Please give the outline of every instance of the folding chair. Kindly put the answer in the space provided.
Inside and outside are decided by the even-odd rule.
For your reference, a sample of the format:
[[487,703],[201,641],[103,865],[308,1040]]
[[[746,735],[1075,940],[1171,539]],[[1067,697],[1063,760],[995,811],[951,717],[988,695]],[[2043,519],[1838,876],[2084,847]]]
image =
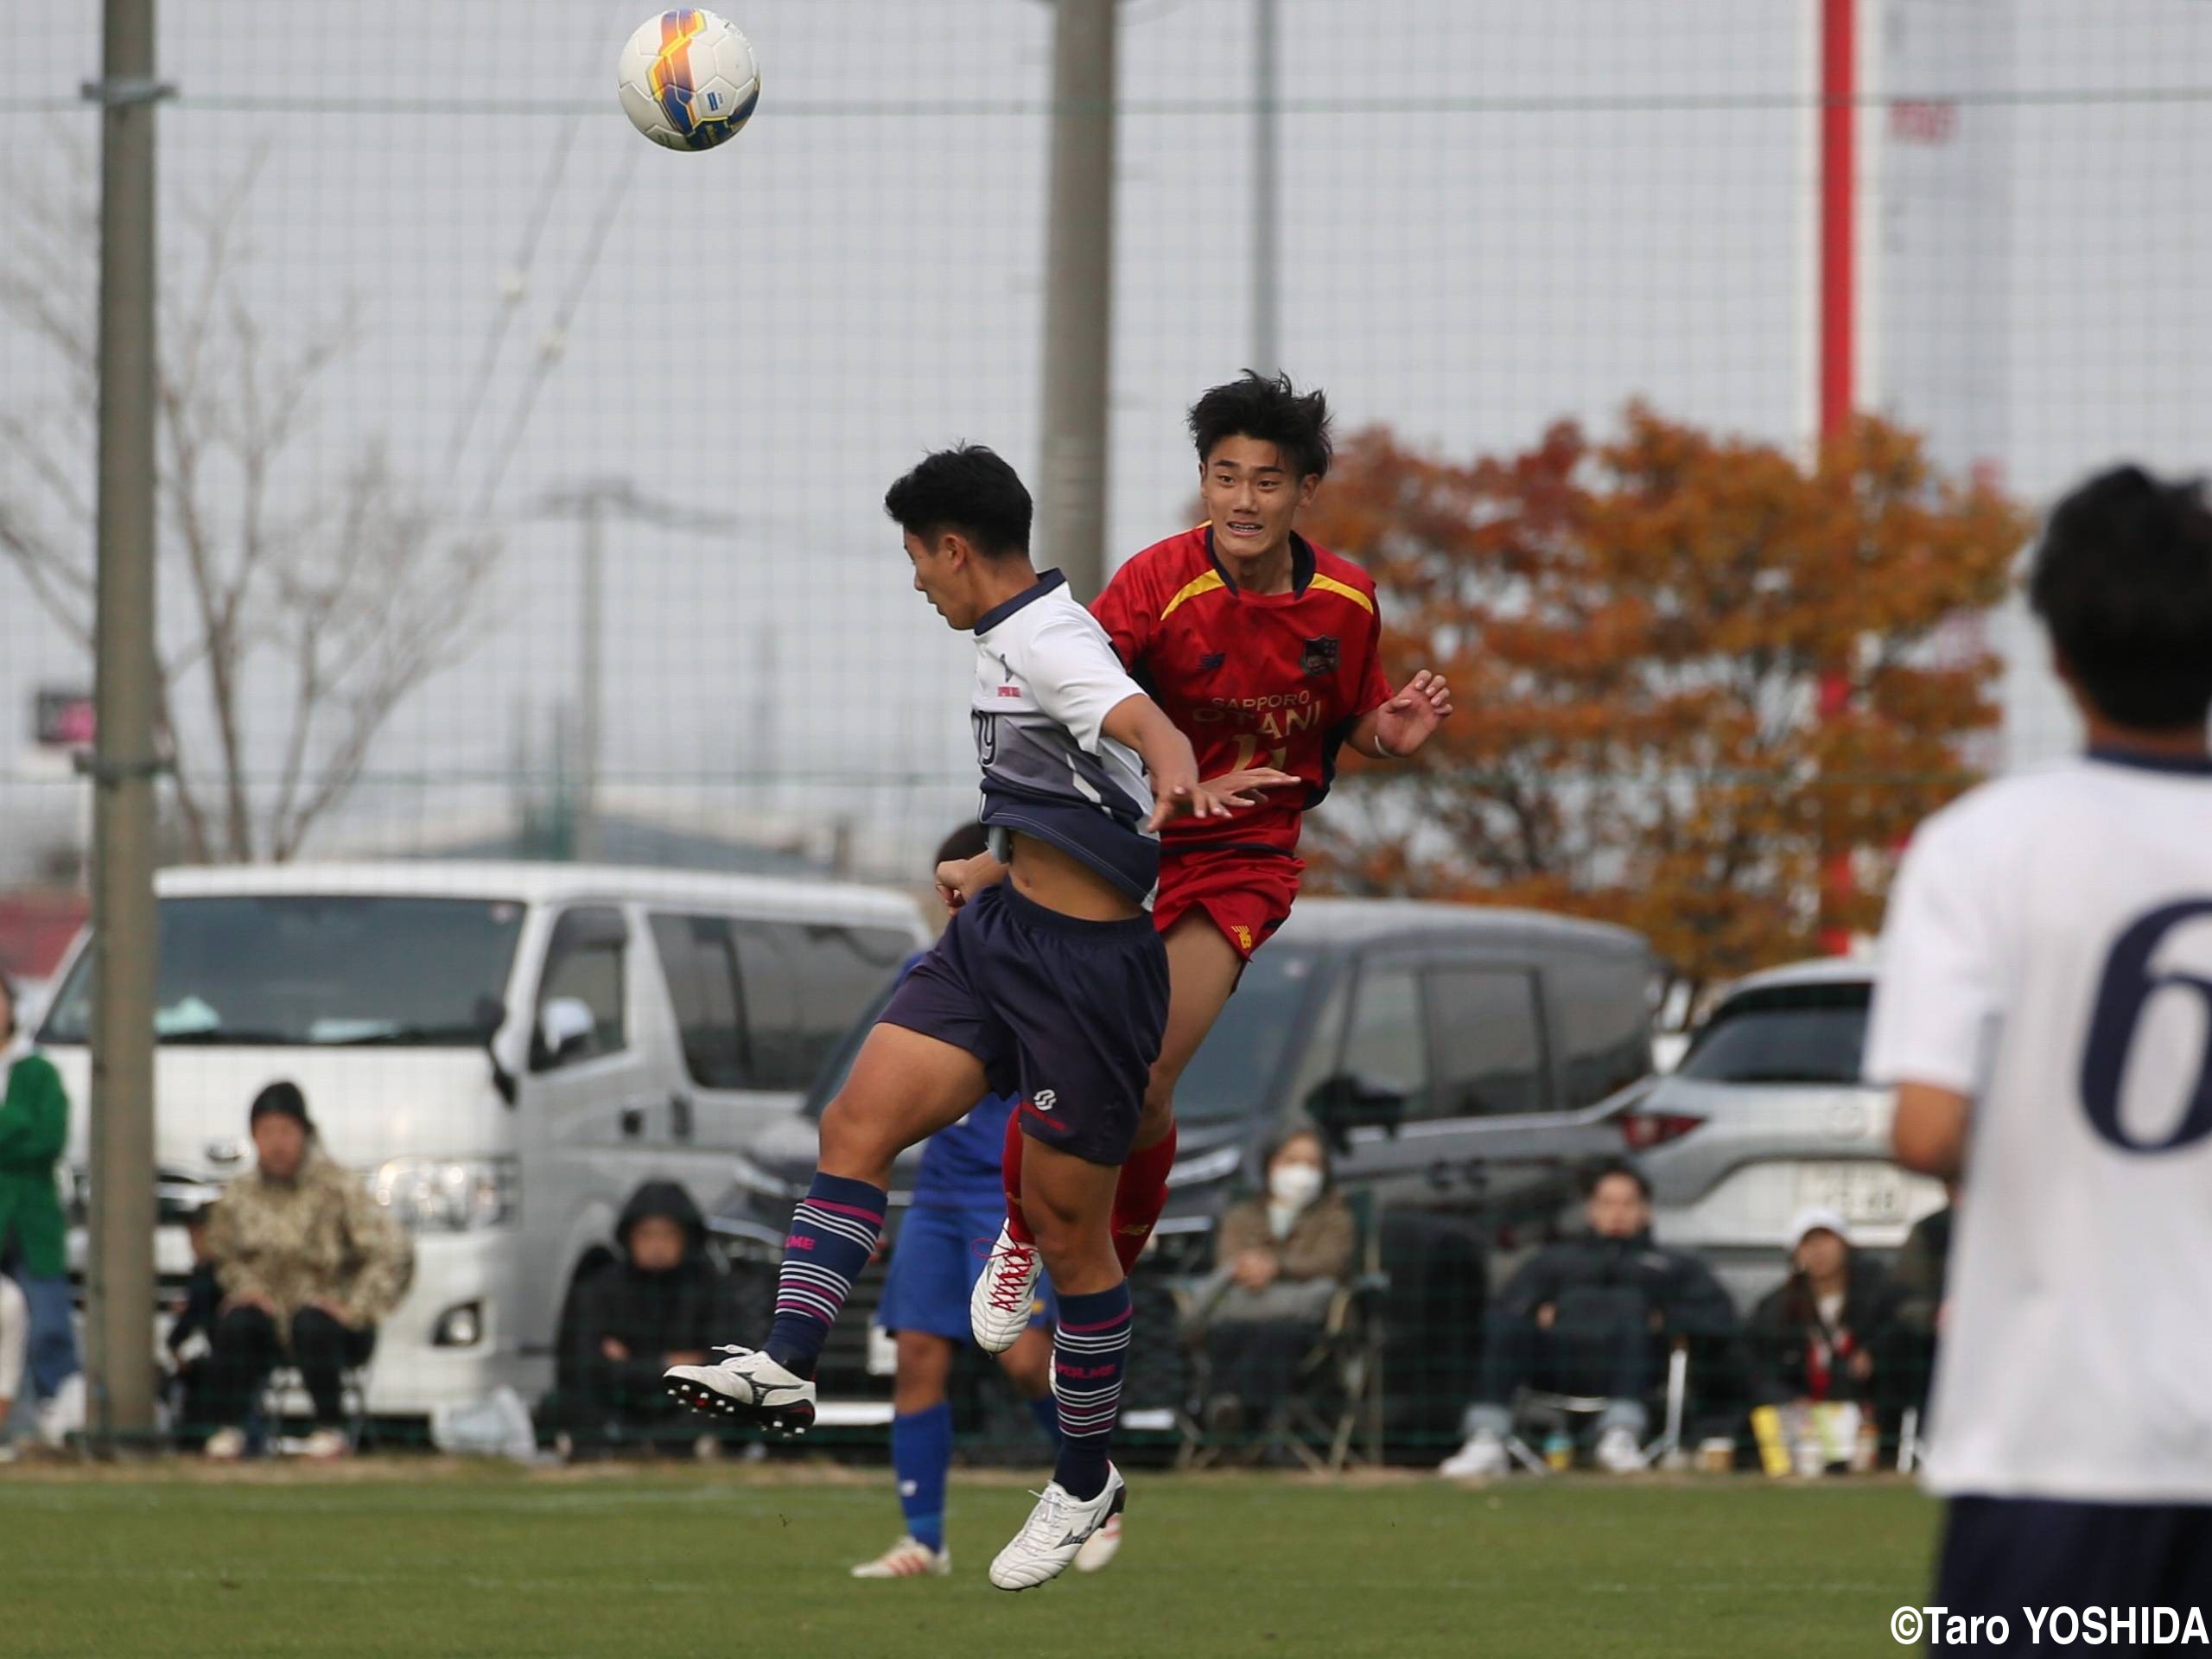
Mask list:
[[[1295,1367],[1292,1388],[1258,1431],[1257,1450],[1287,1454],[1313,1472],[1340,1472],[1351,1459],[1355,1441],[1361,1442],[1361,1461],[1379,1466],[1382,1459],[1384,1296],[1390,1281],[1380,1265],[1380,1229],[1375,1225],[1373,1194],[1356,1192],[1346,1195],[1356,1224],[1358,1270],[1332,1294],[1314,1341]],[[1181,1438],[1178,1466],[1200,1468],[1218,1461],[1223,1447],[1211,1444],[1202,1422],[1203,1406],[1212,1396],[1211,1367],[1205,1351],[1201,1300],[1205,1280],[1185,1285],[1179,1294],[1193,1380],[1192,1402],[1177,1416]]]
[[[312,1417],[314,1407],[297,1367],[285,1363],[272,1370],[265,1382],[247,1431],[249,1445],[272,1456],[297,1455],[304,1450],[305,1438],[283,1433],[286,1421]],[[340,1376],[344,1427],[350,1450],[359,1451],[366,1434],[365,1395],[367,1367],[346,1368]]]
[[[1510,1457],[1534,1474],[1555,1472],[1517,1430],[1522,1417],[1547,1417],[1558,1426],[1602,1414],[1613,1402],[1604,1396],[1577,1395],[1523,1388],[1516,1394],[1512,1408],[1516,1428],[1505,1440]],[[1656,1464],[1675,1455],[1681,1450],[1688,1391],[1688,1350],[1687,1342],[1678,1338],[1670,1347],[1664,1389],[1662,1432],[1641,1449],[1646,1464]]]

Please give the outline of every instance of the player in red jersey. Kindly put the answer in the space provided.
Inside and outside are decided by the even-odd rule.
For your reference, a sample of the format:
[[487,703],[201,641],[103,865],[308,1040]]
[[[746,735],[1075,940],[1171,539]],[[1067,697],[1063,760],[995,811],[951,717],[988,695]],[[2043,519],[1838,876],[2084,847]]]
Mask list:
[[[1363,569],[1299,536],[1295,522],[1320,485],[1332,455],[1325,397],[1249,372],[1205,393],[1189,412],[1209,523],[1146,549],[1122,566],[1091,607],[1125,664],[1193,744],[1201,775],[1240,790],[1267,788],[1257,807],[1220,820],[1180,820],[1165,831],[1154,921],[1166,940],[1171,1002],[1161,1051],[1151,1073],[1135,1149],[1122,1173],[1112,1213],[1116,1245],[1126,1271],[1159,1219],[1174,1156],[1173,1086],[1235,989],[1244,963],[1287,917],[1305,866],[1295,855],[1304,814],[1325,797],[1343,746],[1382,760],[1415,753],[1452,710],[1446,681],[1424,670],[1393,696],[1380,663],[1380,620],[1374,584]],[[975,1336],[987,1350],[1008,1345],[1026,1325],[1036,1269],[1018,1209],[1009,1199],[1009,1220],[970,1303]],[[1005,1160],[1008,1192],[1019,1192],[1022,1112],[1009,1120]],[[971,879],[966,869],[948,866],[939,880],[957,891]]]

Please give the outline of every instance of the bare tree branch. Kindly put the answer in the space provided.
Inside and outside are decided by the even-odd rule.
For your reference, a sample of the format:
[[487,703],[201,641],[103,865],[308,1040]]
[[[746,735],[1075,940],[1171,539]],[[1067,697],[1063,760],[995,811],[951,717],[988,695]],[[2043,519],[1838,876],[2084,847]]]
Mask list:
[[[497,543],[443,530],[372,439],[360,443],[335,488],[318,485],[308,446],[326,376],[365,339],[361,307],[346,299],[324,317],[273,331],[251,300],[248,209],[267,146],[213,199],[182,207],[183,252],[168,261],[157,386],[157,486],[163,568],[187,595],[164,629],[156,714],[186,848],[194,858],[289,857],[355,785],[391,714],[424,680],[467,652]],[[0,407],[0,555],[22,575],[40,607],[88,653],[92,645],[95,524],[88,467],[96,396],[92,296],[98,247],[93,168],[79,151],[71,192],[17,187],[4,193],[12,235],[0,251],[0,314],[47,348],[68,393],[59,410]],[[257,756],[274,760],[274,788],[255,785]],[[285,689],[281,704],[271,703],[272,672]],[[85,441],[56,442],[56,427]]]

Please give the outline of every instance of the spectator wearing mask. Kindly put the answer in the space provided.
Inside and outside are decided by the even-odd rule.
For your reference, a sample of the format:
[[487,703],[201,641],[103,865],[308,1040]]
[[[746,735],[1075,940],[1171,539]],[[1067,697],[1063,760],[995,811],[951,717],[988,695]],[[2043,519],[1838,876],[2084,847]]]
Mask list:
[[209,1411],[217,1425],[205,1448],[213,1459],[236,1459],[245,1450],[245,1427],[270,1370],[285,1359],[297,1368],[313,1402],[315,1424],[305,1446],[309,1456],[334,1459],[350,1451],[343,1417],[343,1373],[368,1362],[378,1325],[397,1306],[412,1274],[412,1243],[357,1179],[323,1153],[300,1089],[287,1081],[264,1088],[251,1104],[249,1119],[257,1166],[232,1182],[214,1205],[206,1245],[223,1299],[213,1331],[207,1382]]
[[1211,1439],[1232,1438],[1251,1423],[1269,1421],[1283,1410],[1300,1360],[1309,1352],[1352,1261],[1356,1228],[1349,1208],[1330,1184],[1325,1143],[1318,1134],[1303,1128],[1286,1135],[1268,1155],[1265,1192],[1233,1206],[1223,1217],[1217,1235],[1217,1266],[1198,1300],[1213,1385],[1206,1412]]
[[[28,1033],[18,1029],[16,993],[5,977],[0,977],[0,1274],[13,1280],[27,1308],[26,1335],[30,1381],[40,1407],[41,1434],[52,1443],[83,1422],[83,1382],[77,1349],[66,1259],[66,1224],[56,1179],[68,1131],[68,1102],[59,1074],[48,1060],[31,1052]],[[15,1395],[21,1370],[0,1378],[0,1390]]]
[[1589,1232],[1540,1249],[1501,1291],[1487,1315],[1474,1402],[1466,1413],[1467,1441],[1439,1471],[1450,1477],[1503,1473],[1515,1396],[1523,1386],[1607,1400],[1598,1422],[1597,1462],[1611,1473],[1634,1472],[1646,1466],[1640,1445],[1649,1420],[1646,1401],[1662,1380],[1668,1349],[1678,1338],[1719,1348],[1733,1341],[1737,1323],[1726,1293],[1695,1257],[1656,1245],[1650,1235],[1650,1189],[1639,1170],[1619,1162],[1601,1168],[1587,1189],[1585,1211]]
[[1751,1315],[1746,1333],[1756,1404],[1800,1409],[1830,1404],[1856,1404],[1869,1426],[1876,1420],[1878,1366],[1891,1340],[1894,1297],[1888,1280],[1877,1263],[1853,1251],[1845,1219],[1834,1210],[1815,1207],[1802,1211],[1791,1223],[1791,1273],[1784,1283],[1763,1299]]
[[561,1394],[554,1411],[575,1449],[598,1450],[659,1440],[690,1446],[696,1435],[696,1421],[666,1392],[663,1373],[672,1364],[705,1364],[716,1331],[729,1323],[726,1281],[706,1254],[706,1230],[702,1214],[684,1188],[674,1181],[656,1179],[639,1187],[617,1220],[618,1258],[579,1286],[561,1341]]

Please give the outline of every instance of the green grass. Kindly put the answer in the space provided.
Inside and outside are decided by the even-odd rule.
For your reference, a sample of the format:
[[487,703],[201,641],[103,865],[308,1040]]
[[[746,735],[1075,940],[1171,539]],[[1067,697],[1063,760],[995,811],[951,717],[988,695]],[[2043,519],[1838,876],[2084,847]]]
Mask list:
[[1134,1474],[1126,1547],[1113,1568],[1014,1597],[988,1588],[983,1570],[1029,1505],[1019,1484],[957,1481],[950,1510],[957,1574],[948,1580],[855,1584],[844,1570],[896,1536],[897,1513],[881,1476],[674,1470],[539,1475],[488,1468],[439,1471],[403,1463],[334,1472],[253,1470],[218,1480],[178,1467],[102,1473],[16,1469],[0,1476],[0,1651],[10,1655],[257,1654],[659,1656],[1063,1653],[1083,1656],[1372,1655],[1861,1655],[1889,1649],[1889,1610],[1924,1598],[1937,1511],[1901,1484],[1556,1481],[1467,1489],[1412,1478],[1332,1485],[1300,1479]]

